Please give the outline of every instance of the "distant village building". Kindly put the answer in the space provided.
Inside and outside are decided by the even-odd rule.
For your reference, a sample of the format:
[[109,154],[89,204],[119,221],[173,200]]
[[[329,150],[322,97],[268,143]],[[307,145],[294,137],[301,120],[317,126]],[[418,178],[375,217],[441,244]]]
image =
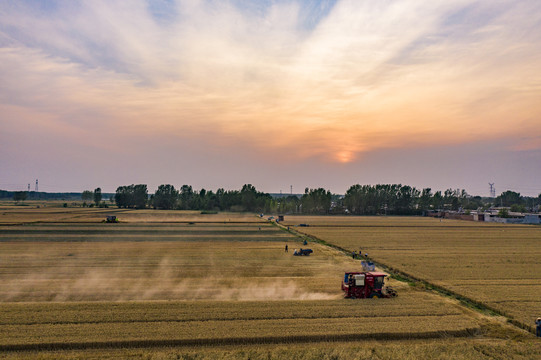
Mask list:
[[430,211],[425,213],[425,216],[435,217],[439,217],[447,219],[465,220],[472,221],[491,222],[509,224],[541,224],[541,214],[528,214],[509,212],[508,217],[500,217],[499,209],[493,209],[482,212],[474,211],[468,214],[454,211]]
[[489,222],[494,222],[508,224],[541,224],[541,214],[527,214],[510,212],[509,217],[503,218],[499,216],[499,212],[494,211],[484,213],[484,221]]
[[524,218],[524,223],[527,224],[541,224],[541,214],[526,214]]
[[483,213],[477,213],[477,212],[472,214],[473,216],[473,221],[485,221],[485,214]]

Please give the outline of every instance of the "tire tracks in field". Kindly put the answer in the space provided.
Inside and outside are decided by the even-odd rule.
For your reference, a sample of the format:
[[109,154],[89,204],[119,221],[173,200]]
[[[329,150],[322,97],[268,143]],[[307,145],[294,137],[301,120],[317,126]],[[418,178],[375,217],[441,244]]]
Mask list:
[[168,339],[164,340],[160,339],[125,340],[113,341],[67,342],[50,342],[26,344],[12,344],[0,345],[0,352],[17,351],[45,351],[68,350],[107,349],[130,348],[182,347],[207,346],[240,345],[275,344],[290,343],[335,342],[354,342],[362,340],[378,340],[383,341],[444,338],[453,337],[469,337],[476,336],[481,332],[481,328],[466,328],[460,330],[436,331],[409,333],[405,332],[391,333],[386,332],[376,333],[359,333],[316,335],[277,336],[267,337],[240,337],[220,338]]

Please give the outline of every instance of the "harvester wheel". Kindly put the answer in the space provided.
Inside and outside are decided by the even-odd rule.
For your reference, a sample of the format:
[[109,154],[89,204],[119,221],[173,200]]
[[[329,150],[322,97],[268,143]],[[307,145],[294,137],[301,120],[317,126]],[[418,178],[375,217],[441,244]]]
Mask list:
[[372,299],[375,298],[380,298],[380,295],[377,293],[373,293],[368,297]]

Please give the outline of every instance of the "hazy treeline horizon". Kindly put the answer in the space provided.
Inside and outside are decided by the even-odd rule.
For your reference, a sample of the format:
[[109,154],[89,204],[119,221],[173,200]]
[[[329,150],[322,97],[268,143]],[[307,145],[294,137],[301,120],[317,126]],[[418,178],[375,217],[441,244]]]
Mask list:
[[[465,189],[451,189],[434,191],[430,188],[418,189],[412,186],[399,184],[353,185],[343,194],[334,194],[322,187],[314,189],[306,188],[303,194],[271,194],[258,191],[252,184],[246,184],[239,190],[226,190],[220,187],[215,191],[203,189],[197,191],[190,185],[183,185],[177,189],[171,184],[161,184],[154,193],[149,193],[146,184],[118,186],[116,193],[104,193],[97,197],[96,206],[108,206],[114,204],[121,208],[146,208],[188,210],[272,212],[293,213],[328,214],[348,213],[362,215],[390,214],[403,215],[420,214],[428,210],[445,210],[466,211],[484,209],[491,207],[511,207],[512,211],[530,211],[537,212],[541,203],[541,194],[537,197],[523,196],[519,193],[508,190],[493,198],[469,195]],[[88,190],[77,193],[14,192],[0,190],[0,198],[6,199],[11,198],[17,201],[34,200],[90,200],[92,192]],[[83,205],[93,205],[91,200],[88,204]]]

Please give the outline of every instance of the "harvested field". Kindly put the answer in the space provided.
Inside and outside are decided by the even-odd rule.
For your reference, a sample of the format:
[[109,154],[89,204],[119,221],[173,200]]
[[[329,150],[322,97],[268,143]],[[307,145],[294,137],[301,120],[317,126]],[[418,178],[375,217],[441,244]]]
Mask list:
[[20,225],[6,227],[0,234],[0,241],[63,241],[74,242],[81,241],[86,242],[99,241],[103,242],[128,241],[212,241],[216,240],[259,241],[284,241],[288,239],[292,239],[291,235],[287,234],[268,224],[247,223],[243,224],[222,223],[186,224],[128,224],[124,223],[110,224],[94,223],[96,224],[42,224]]
[[[292,302],[189,302],[170,303],[154,302],[124,303],[79,303],[63,304],[53,303],[31,304],[12,304],[2,309],[3,320],[0,330],[0,349],[21,348],[26,344],[60,344],[73,343],[75,348],[84,348],[83,343],[89,343],[88,347],[107,346],[113,342],[148,341],[148,346],[161,345],[160,341],[176,341],[180,344],[283,342],[297,337],[306,341],[341,338],[342,334],[368,338],[385,336],[389,338],[427,338],[438,337],[443,334],[467,336],[479,331],[479,325],[473,317],[467,316],[457,305],[442,309],[440,299],[434,296],[426,298],[418,292],[399,301],[402,314],[388,301],[373,301],[367,306],[347,300]],[[27,316],[29,312],[35,314],[30,320]],[[59,345],[50,347],[65,348]]]
[[0,205],[0,224],[9,225],[50,222],[63,223],[98,223],[104,220],[107,215],[116,215],[120,222],[137,223],[143,223],[147,222],[158,223],[174,222],[185,223],[195,222],[228,223],[234,222],[241,223],[260,223],[265,221],[254,214],[248,213],[237,213],[221,212],[214,214],[202,214],[201,211],[180,211],[119,209],[115,207],[109,208],[83,208],[78,206],[74,207],[48,206],[40,205],[24,206]]
[[191,222],[206,223],[210,222],[239,223],[259,223],[264,222],[264,220],[252,213],[244,213],[222,212],[214,214],[204,214],[200,211],[188,211],[166,210],[135,210],[122,214],[120,220],[123,222],[137,223],[146,222],[162,223],[163,222]]
[[107,215],[119,215],[127,211],[122,209],[90,208],[72,207],[68,208],[38,205],[34,206],[12,206],[0,205],[0,225],[16,225],[43,222],[97,222],[104,220]]
[[[541,291],[541,227],[535,226],[480,223],[455,220],[443,220],[427,218],[365,217],[355,217],[319,217],[306,217],[302,219],[313,226],[295,228],[300,231],[352,251],[361,250],[375,260],[401,271],[443,287],[492,307],[505,314],[517,319],[527,326],[531,326],[540,313],[541,305],[539,298]],[[374,226],[368,226],[372,218]],[[336,225],[331,220],[336,218]],[[343,227],[337,224],[348,224]],[[424,226],[410,226],[413,224]]]
[[[165,241],[159,229],[134,237],[115,230],[100,235],[91,232],[87,235],[78,228],[75,234],[63,237],[64,231],[59,230],[60,234],[48,233],[44,235],[40,233],[43,226],[25,226],[28,231],[22,234],[11,234],[13,227],[2,233],[3,240],[0,244],[0,299],[4,301],[155,300],[226,299],[265,299],[269,297],[277,299],[331,297],[336,297],[336,277],[329,282],[328,274],[342,271],[343,264],[328,261],[333,258],[330,250],[322,247],[313,257],[299,259],[283,251],[286,243],[293,248],[297,239],[273,226],[263,223],[260,231],[258,226],[248,224],[243,227],[211,226],[206,230],[194,231],[194,227],[175,228]],[[99,224],[100,228],[108,228],[112,224]],[[169,232],[171,227],[167,226],[164,231]],[[32,231],[36,227],[37,234]]]
[[[38,222],[0,227],[0,350],[10,357],[129,357],[171,357],[172,347],[189,358],[191,352],[203,358],[215,358],[214,347],[241,346],[253,354],[252,358],[283,358],[282,342],[296,344],[347,341],[432,341],[438,339],[480,337],[497,324],[451,301],[394,280],[389,281],[399,292],[399,298],[355,301],[342,299],[340,284],[343,273],[358,267],[358,262],[327,246],[311,243],[314,254],[308,257],[292,257],[293,249],[303,247],[299,238],[253,216],[256,221],[241,222],[242,214],[230,221],[188,221],[149,221],[112,224],[81,222]],[[339,350],[335,346],[322,348],[318,354],[330,354]],[[196,216],[179,212],[178,218]],[[290,252],[283,251],[287,242]],[[243,357],[233,351],[232,357]]]

